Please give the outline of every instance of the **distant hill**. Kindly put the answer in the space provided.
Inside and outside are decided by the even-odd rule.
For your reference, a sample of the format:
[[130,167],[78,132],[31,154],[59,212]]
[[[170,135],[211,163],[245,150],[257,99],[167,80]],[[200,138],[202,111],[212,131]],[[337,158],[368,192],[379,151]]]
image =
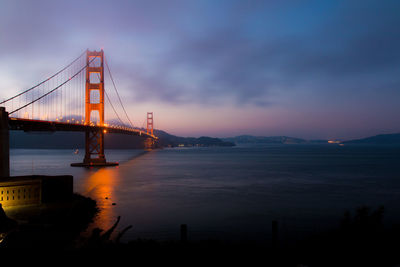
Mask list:
[[345,144],[367,144],[386,145],[400,145],[400,133],[395,133],[397,134],[383,134],[365,138],[361,139],[352,140],[342,142]]
[[[309,140],[298,138],[283,136],[272,136],[270,137],[260,136],[242,135],[234,137],[227,138],[223,138],[224,141],[232,142],[238,144],[244,143],[257,144],[327,144],[329,140]],[[365,138],[361,139],[345,141],[337,141],[331,142],[334,144],[340,144],[338,143],[347,144],[356,144],[391,145],[400,145],[400,133],[395,134],[383,134]]]
[[[83,132],[45,132],[41,133],[37,132],[10,131],[10,148],[55,149],[69,149],[84,148],[85,144],[85,137]],[[234,143],[223,141],[217,138],[205,137],[196,138],[190,137],[181,137],[172,135],[160,130],[155,130],[155,135],[159,137],[158,146],[163,147],[192,146],[234,146]],[[131,149],[144,148],[144,138],[119,134],[105,134],[105,149]]]
[[219,139],[220,138],[205,137],[205,136],[197,138],[193,137],[181,137],[172,135],[164,131],[160,130],[155,130],[155,135],[160,138],[159,143],[159,144],[164,147],[170,146],[174,147],[179,146],[235,146],[235,143]]
[[273,136],[269,137],[261,136],[242,135],[234,137],[226,138],[222,140],[237,143],[244,143],[263,144],[261,143],[268,144],[299,144],[320,143],[327,143],[327,140],[307,140],[298,138],[283,136]]
[[[155,135],[159,137],[158,145],[161,147],[169,147],[186,146],[184,147],[198,146],[202,147],[209,146],[232,146],[243,143],[260,144],[327,144],[329,140],[309,140],[298,138],[283,136],[270,136],[272,137],[244,135],[234,137],[219,139],[221,138],[203,137],[198,138],[192,137],[182,137],[173,135],[161,130],[155,130]],[[10,131],[10,148],[29,148],[52,149],[69,149],[84,148],[84,133],[78,132],[65,132],[43,133],[34,132],[28,133],[21,131]],[[105,145],[106,149],[135,149],[144,147],[144,139],[137,137],[127,135],[115,134],[105,134]],[[400,133],[396,134],[383,134],[361,139],[339,142],[345,144],[361,144],[384,145],[400,145]]]

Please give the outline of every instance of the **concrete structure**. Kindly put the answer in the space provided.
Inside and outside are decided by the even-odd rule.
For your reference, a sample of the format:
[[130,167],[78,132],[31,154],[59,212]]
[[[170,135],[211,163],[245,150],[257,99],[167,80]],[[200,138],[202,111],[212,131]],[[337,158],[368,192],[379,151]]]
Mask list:
[[0,182],[0,202],[3,207],[24,205],[39,204],[41,203],[41,179],[19,178],[12,177],[4,179]]
[[8,114],[5,109],[4,107],[0,107],[0,180],[5,177],[9,177],[10,175],[9,162],[9,131],[8,118],[9,120]]
[[29,176],[18,176],[3,178],[0,182],[0,202],[3,207],[31,205],[38,205],[43,203],[47,203],[68,201],[71,199],[73,191],[73,178],[71,175],[57,176],[49,176],[31,175]]
[[39,176],[35,175],[27,176],[18,176],[10,177],[9,156],[9,117],[4,107],[0,107],[0,202],[3,207],[27,205],[37,205],[43,203],[62,201],[66,201],[72,196],[73,190],[73,177],[69,175],[63,176]]
[[3,207],[27,205],[37,205],[43,203],[68,200],[72,196],[73,190],[73,177],[68,175],[66,176],[20,176],[10,177],[9,158],[9,117],[4,107],[0,107],[0,202]]

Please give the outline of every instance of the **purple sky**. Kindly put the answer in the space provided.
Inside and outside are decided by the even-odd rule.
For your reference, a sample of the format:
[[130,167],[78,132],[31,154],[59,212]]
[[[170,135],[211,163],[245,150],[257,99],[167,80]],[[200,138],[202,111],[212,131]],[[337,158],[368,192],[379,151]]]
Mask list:
[[400,132],[400,1],[232,1],[88,1],[76,0],[62,1],[0,0],[0,100],[31,86],[57,71],[88,48],[92,50],[104,49],[118,87],[134,123],[141,125],[147,111],[154,111],[155,127],[177,135],[192,136],[205,135],[223,137],[245,134],[260,135],[283,135],[307,138],[330,138],[349,139],[384,133]]

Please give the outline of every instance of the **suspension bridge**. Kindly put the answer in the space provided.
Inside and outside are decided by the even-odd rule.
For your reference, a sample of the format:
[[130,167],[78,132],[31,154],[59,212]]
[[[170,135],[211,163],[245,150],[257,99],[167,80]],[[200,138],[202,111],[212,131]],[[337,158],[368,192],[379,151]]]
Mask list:
[[[133,124],[124,106],[103,51],[92,51],[86,50],[77,58],[56,73],[30,88],[0,102],[0,150],[1,160],[0,164],[1,170],[0,177],[9,177],[9,130],[38,131],[74,131],[85,132],[85,154],[83,162],[70,164],[74,166],[106,166],[117,165],[117,163],[107,162],[104,152],[104,136],[107,132],[137,136],[144,138],[144,143],[147,148],[152,148],[158,139],[153,133],[153,112],[148,112],[141,126]],[[113,101],[111,90],[106,90],[105,85],[106,78],[111,83],[114,90],[114,98],[118,101]]]

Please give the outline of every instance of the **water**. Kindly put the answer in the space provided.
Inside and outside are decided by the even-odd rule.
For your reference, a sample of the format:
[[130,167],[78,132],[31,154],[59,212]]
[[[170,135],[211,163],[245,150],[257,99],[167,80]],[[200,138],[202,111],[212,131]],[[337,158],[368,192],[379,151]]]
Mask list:
[[271,220],[279,221],[280,238],[300,238],[305,234],[337,226],[345,210],[353,211],[357,206],[368,205],[372,207],[385,206],[385,218],[388,224],[400,220],[400,167],[400,149],[395,147],[316,145],[283,145],[257,146],[244,145],[230,148],[176,148],[150,151],[134,150],[114,150],[106,151],[107,160],[121,162],[119,167],[95,169],[75,168],[68,166],[72,162],[81,162],[83,154],[74,155],[72,150],[11,150],[11,175],[42,174],[72,174],[74,178],[74,191],[97,200],[101,210],[92,227],[110,228],[120,214],[119,230],[129,225],[134,226],[124,237],[124,241],[139,238],[150,238],[162,240],[179,238],[179,226],[184,223],[188,225],[189,237],[195,240],[213,238],[233,240],[243,239],[268,240],[271,235]]

